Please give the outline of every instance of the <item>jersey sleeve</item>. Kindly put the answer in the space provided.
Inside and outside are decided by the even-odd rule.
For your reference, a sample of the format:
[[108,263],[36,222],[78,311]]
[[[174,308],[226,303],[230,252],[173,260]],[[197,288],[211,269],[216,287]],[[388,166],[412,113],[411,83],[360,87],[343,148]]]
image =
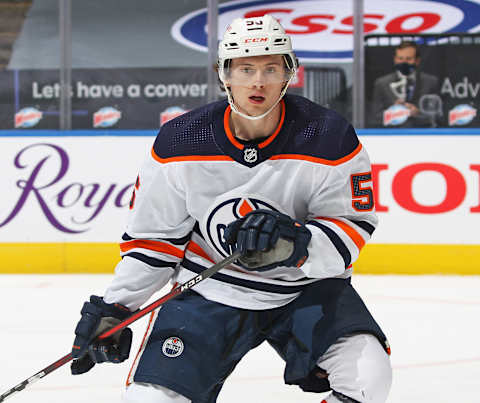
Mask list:
[[358,257],[361,250],[370,239],[378,223],[377,217],[375,213],[372,184],[371,167],[370,161],[367,153],[356,137],[354,130],[349,128],[350,144],[356,139],[357,145],[354,151],[342,158],[336,163],[329,167],[326,174],[315,175],[316,184],[308,208],[307,227],[312,233],[312,239],[308,249],[309,257],[302,267],[307,276],[313,278],[346,277],[350,275],[352,265]]
[[154,158],[152,149],[152,155],[143,165],[137,178],[131,202],[126,231],[122,237],[120,247],[122,259],[115,268],[115,275],[104,296],[106,303],[118,302],[134,311],[145,303],[153,293],[163,287],[173,276],[178,263],[183,259],[186,247],[189,241],[195,221],[186,210],[185,193],[177,176],[177,164],[173,163],[169,164],[161,163]]

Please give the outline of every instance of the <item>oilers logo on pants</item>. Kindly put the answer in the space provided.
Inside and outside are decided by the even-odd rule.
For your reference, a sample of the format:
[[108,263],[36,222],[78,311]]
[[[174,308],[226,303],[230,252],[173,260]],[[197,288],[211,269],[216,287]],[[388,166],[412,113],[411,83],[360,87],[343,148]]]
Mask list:
[[184,347],[183,341],[180,338],[176,337],[168,337],[163,344],[162,349],[163,353],[168,357],[172,358],[177,357],[183,353]]

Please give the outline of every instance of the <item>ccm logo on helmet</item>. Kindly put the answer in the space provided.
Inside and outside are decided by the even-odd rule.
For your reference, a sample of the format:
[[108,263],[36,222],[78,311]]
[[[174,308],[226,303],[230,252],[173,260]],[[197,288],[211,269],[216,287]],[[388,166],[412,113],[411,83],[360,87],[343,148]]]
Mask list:
[[264,38],[249,38],[245,39],[244,43],[255,43],[268,42],[268,38],[266,37],[262,37]]

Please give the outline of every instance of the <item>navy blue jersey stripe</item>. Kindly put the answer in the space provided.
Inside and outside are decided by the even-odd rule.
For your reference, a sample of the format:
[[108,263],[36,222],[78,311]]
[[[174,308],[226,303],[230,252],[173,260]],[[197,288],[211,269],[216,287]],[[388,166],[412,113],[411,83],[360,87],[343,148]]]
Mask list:
[[[306,288],[309,284],[293,286],[262,283],[254,281],[242,279],[219,273],[216,273],[210,278],[230,284],[236,285],[255,290],[281,294],[292,294],[300,292]],[[183,259],[182,266],[191,271],[198,274],[204,271],[206,267],[197,264],[187,259]]]
[[[191,233],[189,233],[189,234],[181,238],[148,238],[152,240],[165,241],[171,243],[175,245],[183,245],[187,243],[190,239],[191,237]],[[126,233],[125,232],[122,236],[122,240],[127,241],[133,240],[136,239],[140,239],[138,238],[134,238],[130,236]]]
[[315,221],[309,221],[307,224],[313,225],[321,229],[327,236],[333,244],[343,259],[345,264],[345,269],[349,266],[351,262],[351,255],[346,245],[341,239],[333,230],[326,226],[322,224]]
[[371,235],[372,235],[375,230],[375,227],[369,223],[365,221],[359,221],[349,220],[364,230]]
[[123,255],[123,257],[128,256],[134,258],[154,267],[170,267],[174,268],[176,267],[176,263],[171,262],[167,262],[136,252],[130,252],[130,253]]
[[199,222],[197,221],[194,226],[192,232],[196,233],[198,235],[203,239],[204,238],[202,233],[200,229]]

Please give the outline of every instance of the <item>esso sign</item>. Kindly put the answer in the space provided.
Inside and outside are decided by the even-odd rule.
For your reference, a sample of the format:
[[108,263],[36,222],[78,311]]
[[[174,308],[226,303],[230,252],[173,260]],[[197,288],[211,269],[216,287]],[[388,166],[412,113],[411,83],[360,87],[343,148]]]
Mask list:
[[[353,0],[300,0],[298,1],[234,1],[223,3],[219,6],[219,40],[223,35],[224,31],[233,19],[263,16],[268,13],[278,19],[292,39],[293,46],[298,58],[306,60],[351,59],[353,49]],[[471,1],[445,0],[370,0],[365,2],[364,29],[365,34],[399,33],[409,34],[428,33],[467,32],[478,25],[480,20],[480,3]],[[172,36],[182,44],[198,50],[207,51],[206,9],[190,13],[179,20],[172,26]]]
[[[436,26],[441,22],[441,16],[436,12],[414,12],[406,14],[404,12],[397,16],[388,16],[387,13],[379,14],[364,14],[364,33],[378,33],[380,30],[390,34],[407,33],[424,33]],[[324,32],[336,35],[353,35],[354,19],[352,14],[345,17],[325,13],[323,14],[309,14],[291,19],[287,23],[293,27],[285,30],[288,35],[306,35]],[[270,9],[266,8],[249,12],[244,15],[245,18],[258,17],[268,14],[277,15],[283,15],[283,19],[287,19],[295,11],[292,9]],[[281,17],[276,19],[281,21]]]

